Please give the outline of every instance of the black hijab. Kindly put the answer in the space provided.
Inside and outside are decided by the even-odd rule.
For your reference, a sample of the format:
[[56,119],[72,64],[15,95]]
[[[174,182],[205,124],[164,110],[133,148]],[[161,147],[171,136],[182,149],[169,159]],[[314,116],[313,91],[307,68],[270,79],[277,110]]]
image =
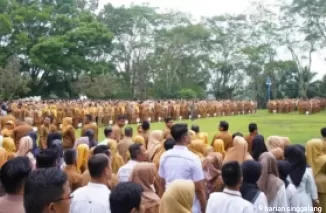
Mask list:
[[284,182],[286,188],[289,184],[289,181],[287,179],[288,174],[289,176],[290,163],[288,161],[284,160],[278,160],[277,162],[279,174],[279,178]]
[[306,170],[306,159],[305,154],[298,146],[292,145],[290,145],[285,148],[284,155],[285,159],[289,162],[290,165],[289,172],[290,177],[294,185],[297,187],[300,185],[301,181]]
[[47,139],[47,147],[51,147],[52,146],[52,142],[55,140],[62,140],[62,136],[61,132],[51,132],[53,133],[49,133]]
[[256,199],[260,192],[260,191],[258,187],[256,182],[257,182],[260,176],[262,171],[262,167],[261,163],[253,160],[248,160],[243,162],[241,166],[242,168],[243,177],[243,181],[242,185],[240,189],[243,199],[244,199],[252,203],[256,202],[255,201],[255,197]]
[[[295,144],[294,146],[298,147],[299,149],[303,151],[303,153],[306,153],[306,150],[305,146],[304,146],[300,144]],[[310,168],[310,166],[306,161],[306,167]]]
[[267,149],[265,144],[264,137],[262,135],[258,135],[254,137],[252,143],[252,147],[251,154],[253,158],[257,161],[258,161],[259,157],[262,153],[267,152]]
[[94,140],[94,135],[95,135],[93,130],[89,129],[84,133],[84,137],[88,137],[89,139],[89,143],[90,141],[89,146],[92,147],[93,147],[97,145],[97,141]]

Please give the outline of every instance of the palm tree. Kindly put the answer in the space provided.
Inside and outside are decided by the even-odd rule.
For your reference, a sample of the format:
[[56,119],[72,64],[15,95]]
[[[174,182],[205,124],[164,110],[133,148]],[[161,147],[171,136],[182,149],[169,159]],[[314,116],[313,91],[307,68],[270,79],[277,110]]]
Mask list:
[[301,71],[296,72],[293,77],[295,79],[293,79],[297,86],[298,90],[299,97],[302,98],[306,99],[307,97],[307,92],[312,89],[313,89],[316,83],[317,83],[317,79],[316,81],[315,78],[317,74],[316,72],[312,72],[308,67],[304,67]]

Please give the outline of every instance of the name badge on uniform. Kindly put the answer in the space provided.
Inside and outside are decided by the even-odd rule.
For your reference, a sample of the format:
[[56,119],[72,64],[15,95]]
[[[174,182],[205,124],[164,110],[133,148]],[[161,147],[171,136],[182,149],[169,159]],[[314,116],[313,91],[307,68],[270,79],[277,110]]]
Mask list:
[[112,119],[111,121],[110,119],[109,124],[112,125],[113,123]]

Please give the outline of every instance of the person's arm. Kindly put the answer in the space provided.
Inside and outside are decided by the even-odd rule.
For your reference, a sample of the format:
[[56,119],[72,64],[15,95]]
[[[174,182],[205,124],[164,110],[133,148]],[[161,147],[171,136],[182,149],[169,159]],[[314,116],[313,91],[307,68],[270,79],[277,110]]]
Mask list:
[[202,213],[205,213],[206,205],[206,200],[207,202],[206,196],[206,192],[204,182],[204,176],[200,159],[198,157],[194,163],[192,174],[192,178],[194,182],[195,186],[195,190],[196,196],[200,203]]
[[164,169],[163,164],[164,164],[163,159],[165,158],[161,157],[160,162],[158,173],[160,180],[159,179],[160,187],[159,186],[160,190],[159,195],[162,196],[165,191],[166,182],[165,177]]

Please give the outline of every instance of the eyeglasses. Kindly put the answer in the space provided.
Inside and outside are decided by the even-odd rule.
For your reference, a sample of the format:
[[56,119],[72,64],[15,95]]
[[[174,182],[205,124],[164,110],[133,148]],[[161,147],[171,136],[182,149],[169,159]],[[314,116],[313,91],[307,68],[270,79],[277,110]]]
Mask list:
[[71,193],[68,197],[65,197],[54,200],[53,202],[58,202],[66,200],[70,200],[74,197],[73,196]]

